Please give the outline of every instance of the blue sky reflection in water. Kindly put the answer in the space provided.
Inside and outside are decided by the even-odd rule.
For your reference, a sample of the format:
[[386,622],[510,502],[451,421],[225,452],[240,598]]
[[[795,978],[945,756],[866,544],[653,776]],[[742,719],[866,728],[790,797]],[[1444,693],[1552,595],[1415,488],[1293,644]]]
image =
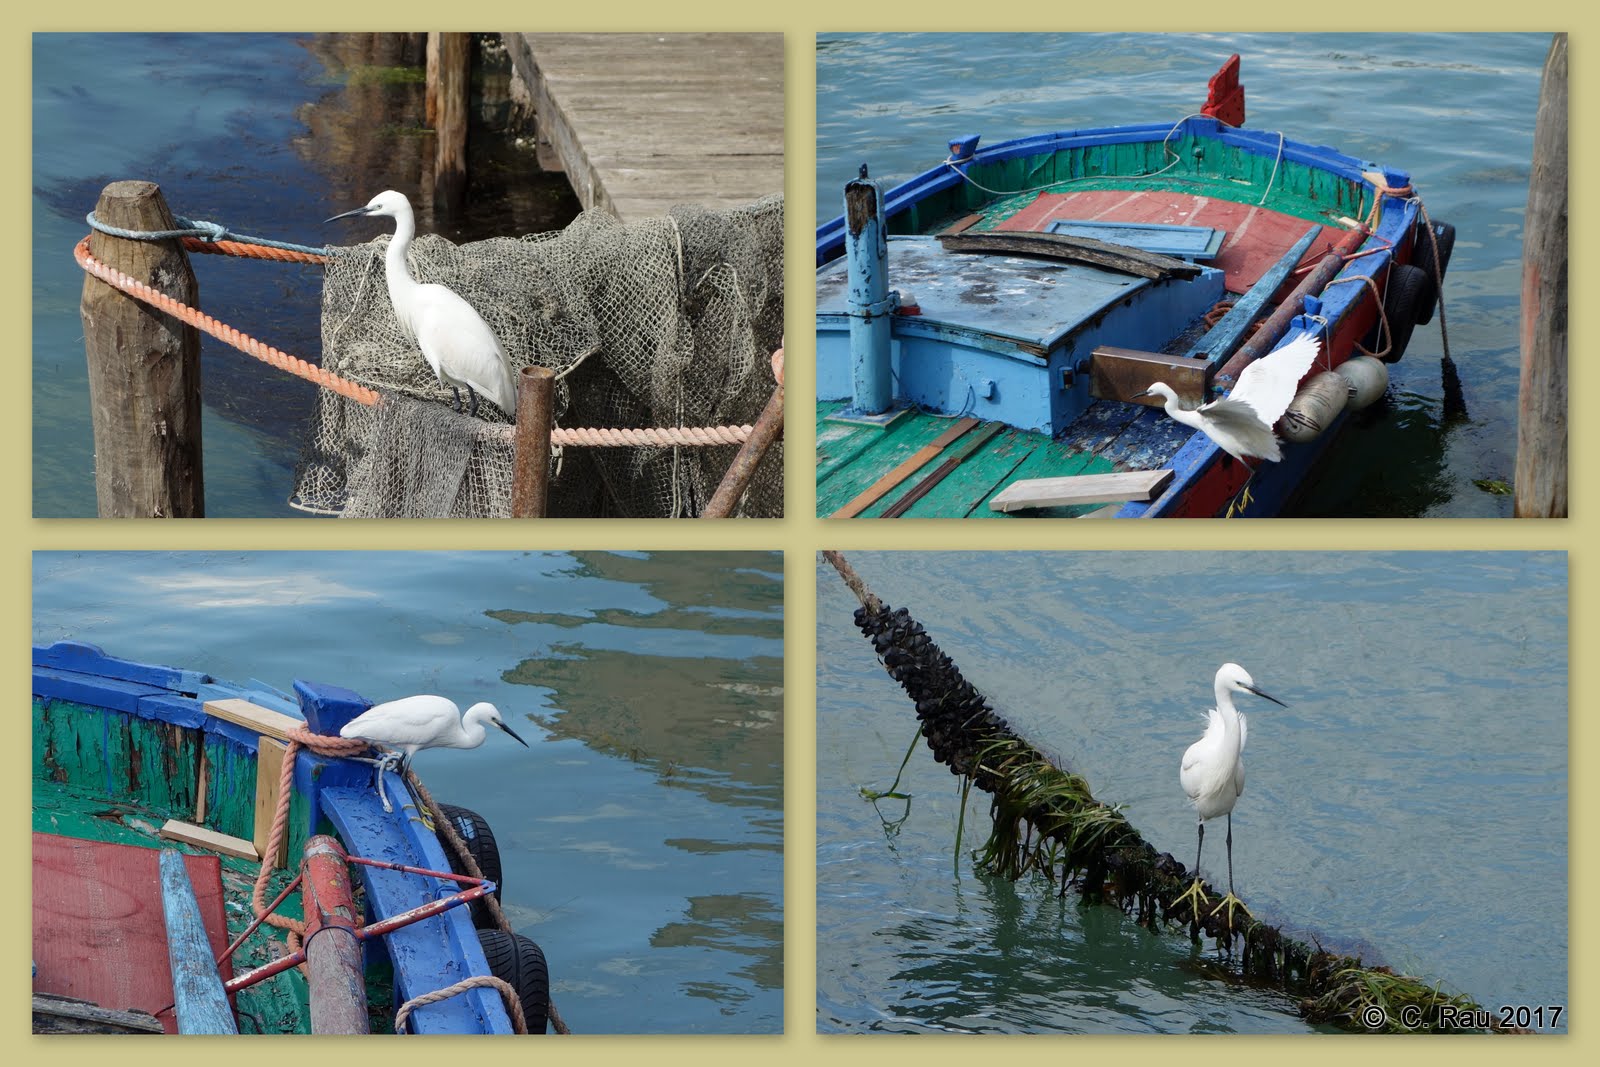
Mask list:
[[122,657],[195,669],[238,683],[255,678],[287,691],[296,677],[346,686],[374,702],[433,692],[460,703],[493,701],[530,749],[494,731],[480,749],[422,751],[415,766],[438,799],[479,810],[495,829],[505,864],[504,901],[513,927],[540,943],[550,960],[555,1002],[576,1033],[775,1033],[782,1028],[782,625],[782,558],[778,553],[110,553],[38,553],[34,559],[34,641],[88,641]]
[[1487,492],[1474,481],[1511,481],[1515,452],[1522,239],[1540,75],[1550,40],[1549,34],[819,34],[817,46],[817,222],[840,215],[843,187],[866,162],[873,177],[896,183],[941,163],[950,137],[977,133],[988,143],[1055,130],[1177,120],[1200,109],[1208,79],[1233,52],[1241,54],[1248,128],[1273,131],[1409,172],[1432,218],[1454,223],[1459,233],[1444,292],[1451,353],[1462,380],[1468,419],[1447,422],[1443,410],[1440,317],[1417,329],[1402,362],[1392,366],[1388,399],[1357,419],[1290,515],[1495,517],[1511,515],[1511,497]]
[[[1288,709],[1246,696],[1248,785],[1233,814],[1237,891],[1265,922],[1465,992],[1484,1006],[1567,1004],[1567,566],[1565,553],[849,553],[845,555],[880,598],[909,612],[1019,732],[1088,780],[1098,799],[1119,806],[1150,843],[1192,864],[1196,821],[1177,780],[1181,753],[1202,734],[1217,666],[1234,659]],[[887,788],[915,732],[914,709],[851,622],[857,602],[830,567],[818,560],[818,1027],[825,1032],[1307,1032],[1293,1004],[1274,994],[1204,976],[1216,949],[1192,947],[1184,930],[1154,935],[1111,906],[1081,907],[1037,875],[1014,884],[978,875],[968,854],[953,869],[959,783],[919,740],[900,787],[915,797],[899,833],[885,831],[904,804],[861,800],[859,787]],[[965,815],[964,854],[983,844],[988,798],[974,790]],[[1226,879],[1223,821],[1211,825],[1202,867],[1214,884]]]

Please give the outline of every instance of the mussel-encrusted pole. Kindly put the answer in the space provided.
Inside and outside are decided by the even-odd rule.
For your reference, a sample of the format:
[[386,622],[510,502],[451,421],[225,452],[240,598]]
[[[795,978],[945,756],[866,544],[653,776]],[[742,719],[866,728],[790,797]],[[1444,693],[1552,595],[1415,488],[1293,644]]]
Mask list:
[[[1158,920],[1187,926],[1194,936],[1201,928],[1228,949],[1239,938],[1242,951],[1230,958],[1244,976],[1293,995],[1306,1019],[1363,1032],[1452,1032],[1482,1028],[1488,1014],[1467,998],[1449,995],[1421,980],[1322,950],[1248,917],[1231,931],[1222,915],[1196,914],[1188,901],[1178,902],[1195,877],[1169,853],[1158,853],[1117,810],[1095,800],[1085,780],[1057,766],[1013,730],[904,607],[895,610],[875,596],[837,551],[823,553],[862,602],[854,618],[887,670],[914,702],[922,733],[936,760],[992,795],[993,828],[980,862],[988,869],[1015,880],[1036,868],[1066,889],[1074,884],[1085,897],[1114,903],[1154,929]],[[1207,884],[1207,894],[1218,900],[1222,895]]]

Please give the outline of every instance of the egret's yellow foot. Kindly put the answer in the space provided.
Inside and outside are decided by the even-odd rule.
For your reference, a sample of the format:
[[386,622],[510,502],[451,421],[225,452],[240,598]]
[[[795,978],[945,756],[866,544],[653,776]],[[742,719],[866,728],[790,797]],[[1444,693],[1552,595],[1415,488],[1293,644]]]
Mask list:
[[1204,891],[1202,880],[1197,877],[1190,888],[1177,898],[1174,902],[1174,907],[1180,905],[1186,900],[1192,900],[1191,907],[1192,915],[1197,918],[1201,913],[1201,909],[1210,903],[1209,899]]
[[1227,919],[1230,931],[1234,928],[1233,913],[1235,909],[1242,910],[1246,916],[1253,920],[1253,915],[1240,899],[1230,891],[1210,913],[1213,916],[1226,909],[1228,914]]

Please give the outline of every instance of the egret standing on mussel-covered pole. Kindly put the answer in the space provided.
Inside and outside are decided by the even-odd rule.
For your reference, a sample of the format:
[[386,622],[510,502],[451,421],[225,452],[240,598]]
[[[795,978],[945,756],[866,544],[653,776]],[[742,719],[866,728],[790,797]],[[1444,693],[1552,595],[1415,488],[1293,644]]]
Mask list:
[[1220,447],[1253,471],[1248,456],[1278,462],[1282,451],[1272,428],[1293,400],[1299,383],[1311,368],[1320,350],[1320,343],[1314,336],[1305,334],[1245,366],[1229,395],[1192,409],[1182,408],[1172,387],[1158,381],[1137,396],[1161,396],[1167,416],[1203,432]]
[[468,749],[479,747],[487,737],[485,723],[497,727],[526,747],[527,743],[506,724],[493,704],[482,702],[472,705],[463,716],[453,701],[434,695],[417,695],[373,706],[344,725],[340,731],[340,737],[361,739],[392,751],[379,763],[379,792],[387,811],[390,807],[382,789],[383,771],[396,763],[403,781],[416,753],[423,749],[437,747]]
[[1226,908],[1230,930],[1235,907],[1250,912],[1234,894],[1231,852],[1231,812],[1244,787],[1245,775],[1241,756],[1247,737],[1246,717],[1233,706],[1232,692],[1249,692],[1285,707],[1284,703],[1257,688],[1248,672],[1236,663],[1225,663],[1214,677],[1216,706],[1208,711],[1209,720],[1205,735],[1184,752],[1180,770],[1180,783],[1198,813],[1198,840],[1193,885],[1177,900],[1192,899],[1193,913],[1198,921],[1201,905],[1209,902],[1204,892],[1199,866],[1206,820],[1224,815],[1228,818],[1227,845],[1229,890],[1227,896],[1209,913],[1214,915]]
[[418,283],[411,275],[405,258],[415,234],[414,216],[407,197],[393,190],[378,193],[366,206],[333,217],[325,221],[368,215],[395,218],[396,230],[388,246],[385,260],[387,286],[395,313],[405,333],[415,341],[440,383],[451,387],[457,412],[461,410],[459,388],[467,388],[470,400],[469,414],[475,416],[480,392],[512,417],[516,410],[516,389],[508,358],[490,327],[464,298],[442,285]]

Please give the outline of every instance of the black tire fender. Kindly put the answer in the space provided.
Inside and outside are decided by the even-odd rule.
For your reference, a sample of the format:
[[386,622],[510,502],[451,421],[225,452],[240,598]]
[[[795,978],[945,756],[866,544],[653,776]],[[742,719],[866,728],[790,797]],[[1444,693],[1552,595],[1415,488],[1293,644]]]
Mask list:
[[510,984],[516,991],[522,1006],[528,1034],[545,1034],[547,1030],[550,996],[548,967],[541,948],[530,938],[496,929],[478,930],[478,936],[492,975]]

